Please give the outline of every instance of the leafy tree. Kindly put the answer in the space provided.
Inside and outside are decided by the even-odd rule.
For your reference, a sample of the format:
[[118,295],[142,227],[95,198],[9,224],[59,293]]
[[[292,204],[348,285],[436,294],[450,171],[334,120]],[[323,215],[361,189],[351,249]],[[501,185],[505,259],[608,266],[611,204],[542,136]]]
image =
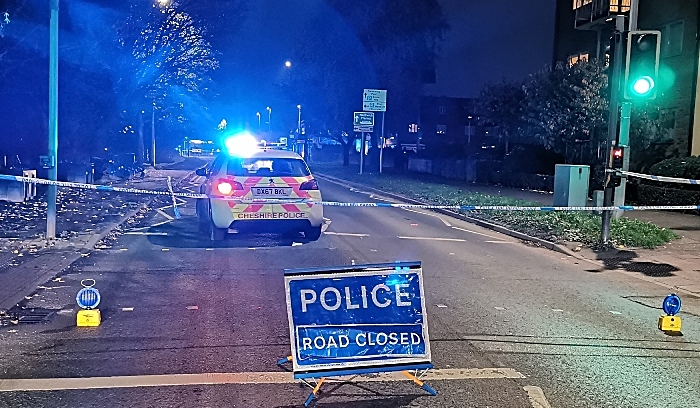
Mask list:
[[206,30],[197,24],[187,12],[183,11],[177,1],[163,4],[157,2],[148,6],[138,3],[131,4],[129,17],[120,31],[119,45],[126,51],[120,65],[122,74],[117,83],[121,94],[122,111],[125,118],[132,123],[139,123],[138,130],[139,157],[143,158],[143,128],[144,116],[153,112],[157,120],[162,121],[172,129],[182,128],[182,124],[194,115],[206,115],[206,108],[202,98],[210,89],[210,72],[218,67],[218,62],[207,38]]

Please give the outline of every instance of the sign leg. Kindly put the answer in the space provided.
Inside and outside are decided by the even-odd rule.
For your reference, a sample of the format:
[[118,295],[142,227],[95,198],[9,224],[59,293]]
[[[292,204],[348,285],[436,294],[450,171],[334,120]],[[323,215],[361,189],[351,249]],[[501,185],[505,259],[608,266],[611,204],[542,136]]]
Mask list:
[[421,387],[426,391],[433,396],[437,396],[437,391],[436,391],[431,387],[427,384],[420,380],[416,377],[407,371],[402,371],[403,374],[410,379],[417,385]]
[[308,407],[316,396],[319,391],[321,386],[324,382],[325,378],[322,377],[316,385],[312,392],[306,400],[304,404],[305,407]]
[[278,360],[276,364],[280,366],[285,364],[291,362],[293,357],[291,356],[289,356]]

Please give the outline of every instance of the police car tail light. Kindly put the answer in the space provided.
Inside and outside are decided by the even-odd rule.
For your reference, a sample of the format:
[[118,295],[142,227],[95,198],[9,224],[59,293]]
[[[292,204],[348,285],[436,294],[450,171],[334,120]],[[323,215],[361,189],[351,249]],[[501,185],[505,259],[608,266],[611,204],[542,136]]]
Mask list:
[[316,180],[312,179],[301,184],[300,189],[301,190],[319,190],[319,188]]
[[243,190],[243,186],[239,182],[227,180],[221,180],[217,185],[217,191],[223,195],[231,195],[234,190]]

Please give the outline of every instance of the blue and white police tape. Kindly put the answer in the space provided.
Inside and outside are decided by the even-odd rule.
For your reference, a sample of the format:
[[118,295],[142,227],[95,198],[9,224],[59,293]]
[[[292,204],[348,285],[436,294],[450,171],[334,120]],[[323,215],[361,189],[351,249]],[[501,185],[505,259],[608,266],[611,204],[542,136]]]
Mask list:
[[687,184],[700,185],[700,180],[679,178],[662,176],[651,175],[645,174],[626,171],[620,171],[620,174],[624,175],[624,176],[640,178],[649,180],[674,183]]
[[207,198],[207,196],[202,194],[184,193],[172,193],[168,191],[146,190],[130,188],[80,183],[55,181],[37,178],[33,178],[18,176],[0,174],[0,180],[14,181],[27,183],[47,185],[55,185],[59,187],[75,188],[109,192],[119,192],[137,194],[166,195],[174,195],[175,197],[192,198]]
[[172,191],[145,190],[79,183],[63,182],[17,176],[0,175],[0,180],[6,180],[74,188],[89,189],[99,191],[132,193],[137,194],[165,195],[175,197],[202,199],[210,198],[227,200],[240,204],[307,204],[340,207],[375,207],[421,209],[437,209],[459,211],[584,211],[610,211],[621,210],[625,211],[656,210],[700,210],[700,205],[662,206],[613,206],[597,207],[591,206],[569,207],[541,206],[500,206],[478,205],[448,205],[359,202],[351,203],[327,201],[315,201],[303,199],[240,199],[232,197],[210,196],[203,194],[170,192]]

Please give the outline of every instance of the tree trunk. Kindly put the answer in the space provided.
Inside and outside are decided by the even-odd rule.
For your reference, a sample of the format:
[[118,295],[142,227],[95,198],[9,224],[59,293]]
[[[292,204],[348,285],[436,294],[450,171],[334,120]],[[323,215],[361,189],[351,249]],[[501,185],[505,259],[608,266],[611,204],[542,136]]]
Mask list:
[[137,144],[137,158],[140,164],[145,162],[145,157],[144,152],[145,154],[144,141],[144,128],[143,115],[139,115],[138,141]]

